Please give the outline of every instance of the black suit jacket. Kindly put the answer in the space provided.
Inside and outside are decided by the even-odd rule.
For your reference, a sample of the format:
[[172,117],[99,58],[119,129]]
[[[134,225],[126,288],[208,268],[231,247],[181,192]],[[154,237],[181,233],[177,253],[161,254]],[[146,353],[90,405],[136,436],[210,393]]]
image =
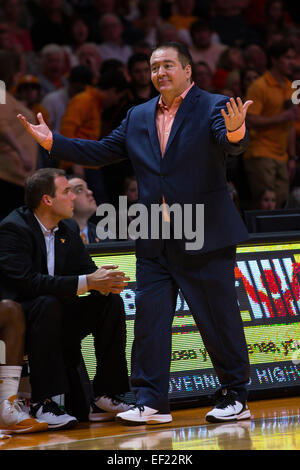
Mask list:
[[20,302],[43,295],[53,295],[57,297],[72,297],[76,295],[78,284],[78,275],[93,273],[97,268],[88,253],[80,237],[77,224],[71,219],[61,221],[58,225],[60,229],[55,232],[55,271],[54,276],[48,275],[46,247],[43,233],[32,211],[24,206],[10,213],[0,224],[0,283],[2,290],[3,298],[12,299]]

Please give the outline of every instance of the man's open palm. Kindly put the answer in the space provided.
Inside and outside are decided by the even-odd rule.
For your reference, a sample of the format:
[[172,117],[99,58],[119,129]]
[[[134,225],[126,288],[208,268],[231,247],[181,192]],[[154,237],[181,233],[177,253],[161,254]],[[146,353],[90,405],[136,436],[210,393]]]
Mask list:
[[227,112],[222,108],[221,112],[225,122],[226,127],[229,132],[232,132],[240,128],[242,125],[244,123],[248,108],[254,101],[248,100],[243,105],[241,98],[238,97],[236,100],[234,98],[230,98],[230,101],[226,103]]
[[22,114],[18,114],[17,116],[20,121],[30,135],[44,148],[49,151],[51,150],[53,141],[53,137],[51,131],[45,122],[41,113],[38,113],[37,116],[39,123],[38,125],[31,124]]

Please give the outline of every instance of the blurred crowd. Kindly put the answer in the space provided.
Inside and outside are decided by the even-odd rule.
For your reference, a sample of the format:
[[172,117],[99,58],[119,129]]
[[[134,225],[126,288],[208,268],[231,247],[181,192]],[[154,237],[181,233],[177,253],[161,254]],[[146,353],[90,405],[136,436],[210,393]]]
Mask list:
[[38,168],[56,166],[64,168],[67,173],[83,180],[98,205],[106,201],[117,205],[119,195],[129,194],[129,204],[137,201],[138,191],[133,169],[129,161],[98,169],[51,160],[45,151],[37,146],[15,117],[21,112],[32,122],[37,121],[37,113],[41,112],[50,129],[66,136],[87,139],[99,139],[109,134],[124,118],[129,108],[153,98],[158,94],[152,85],[149,62],[152,47],[166,41],[182,42],[188,46],[193,60],[193,80],[203,90],[255,101],[250,107],[247,125],[250,135],[249,147],[245,155],[226,158],[228,189],[241,214],[248,209],[275,210],[300,206],[300,113],[296,98],[300,97],[294,82],[300,79],[300,16],[295,0],[269,0],[0,0],[0,79],[6,86],[5,104],[0,104],[0,219],[23,203],[25,179]]

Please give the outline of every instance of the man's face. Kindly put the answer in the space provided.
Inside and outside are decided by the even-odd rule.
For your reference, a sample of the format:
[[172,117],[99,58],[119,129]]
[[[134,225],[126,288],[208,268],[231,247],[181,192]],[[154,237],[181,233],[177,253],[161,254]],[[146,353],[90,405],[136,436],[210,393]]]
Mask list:
[[260,209],[263,210],[275,210],[276,208],[276,196],[275,192],[266,190],[263,195],[260,202]]
[[171,93],[175,96],[178,96],[186,90],[190,84],[191,70],[191,65],[186,65],[184,69],[178,58],[177,50],[172,48],[167,48],[165,49],[158,49],[154,51],[150,59],[151,75],[152,82],[155,87],[162,95]]
[[49,75],[54,77],[59,77],[63,74],[64,68],[64,58],[62,54],[58,53],[49,53],[45,58],[43,64],[43,70],[46,76]]
[[80,178],[73,178],[69,180],[69,184],[73,195],[74,195],[74,216],[78,215],[90,218],[95,212],[97,208],[96,202],[94,198],[93,193],[88,187],[86,182]]
[[193,40],[195,45],[200,48],[208,48],[211,44],[211,31],[208,29],[200,29],[202,30],[195,31],[193,36]]
[[282,55],[279,59],[275,60],[275,65],[278,71],[284,76],[289,77],[292,75],[295,63],[295,53],[293,49],[289,49],[286,54]]
[[205,65],[201,64],[197,64],[194,66],[194,70],[193,77],[195,82],[198,86],[199,87],[204,90],[209,90],[212,86],[212,74],[209,69]]
[[74,201],[75,197],[71,190],[70,184],[69,183],[65,176],[59,176],[54,179],[55,185],[56,190],[55,195],[53,198],[49,196],[47,198],[52,202],[50,207],[52,215],[55,216],[61,220],[65,218],[70,218],[73,216],[74,206]]
[[142,62],[137,62],[134,64],[130,73],[133,83],[139,86],[148,86],[151,81],[151,75],[149,63],[146,61]]

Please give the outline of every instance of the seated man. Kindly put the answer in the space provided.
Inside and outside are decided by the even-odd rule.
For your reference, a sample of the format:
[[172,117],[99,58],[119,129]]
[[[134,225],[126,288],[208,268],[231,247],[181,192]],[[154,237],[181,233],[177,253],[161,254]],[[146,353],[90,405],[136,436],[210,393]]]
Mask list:
[[80,235],[82,239],[85,244],[92,243],[97,243],[100,241],[96,234],[96,226],[89,219],[96,213],[97,205],[92,192],[88,187],[86,181],[79,177],[72,175],[67,178],[68,179],[71,189],[75,197],[74,200],[74,209],[73,218],[77,223],[79,227],[80,231]]
[[10,300],[2,300],[0,303],[0,338],[4,346],[4,350],[0,358],[0,430],[10,433],[27,433],[44,431],[48,429],[47,423],[38,421],[30,416],[21,406],[17,399],[17,395],[18,391],[22,368],[25,332],[25,321],[24,314],[20,305]]
[[31,412],[35,418],[47,421],[49,429],[63,429],[73,427],[78,420],[60,409],[52,397],[69,392],[69,383],[81,359],[81,340],[88,334],[93,333],[97,366],[93,384],[95,400],[89,416],[91,420],[112,419],[117,412],[131,407],[114,397],[130,390],[125,352],[126,335],[124,306],[119,294],[127,284],[129,278],[114,265],[97,268],[88,253],[80,237],[77,224],[72,220],[64,220],[72,217],[74,196],[63,170],[52,168],[42,168],[27,179],[25,190],[25,205],[11,212],[0,224],[0,281],[5,297],[20,302],[25,313],[27,333],[27,348],[29,360],[32,399]]

